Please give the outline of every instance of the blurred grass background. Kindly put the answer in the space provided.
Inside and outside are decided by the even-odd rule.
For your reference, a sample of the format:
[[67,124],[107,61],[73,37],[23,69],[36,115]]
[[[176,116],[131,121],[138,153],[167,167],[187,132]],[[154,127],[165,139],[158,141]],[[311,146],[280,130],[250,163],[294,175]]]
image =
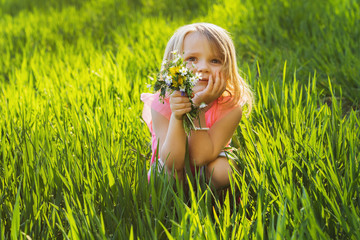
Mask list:
[[[117,1],[113,0],[85,1],[76,0],[60,1],[0,0],[0,160],[0,239],[36,238],[84,238],[88,239],[119,238],[214,238],[340,238],[355,239],[360,237],[359,156],[360,36],[359,32],[360,16],[359,2],[354,0],[308,1],[231,0],[205,1],[156,0]],[[235,175],[230,194],[221,199],[199,177],[189,181],[197,188],[184,190],[160,176],[147,185],[146,171],[150,156],[149,133],[141,118],[140,92],[147,92],[148,75],[158,70],[167,41],[180,25],[201,21],[214,23],[230,31],[236,47],[239,67],[257,95],[253,114],[241,123],[233,139],[234,154],[242,172]],[[241,192],[242,204],[231,204],[236,191]]]
[[[138,52],[138,47],[148,55],[161,55],[165,43],[174,30],[183,24],[196,21],[214,22],[230,31],[236,45],[241,66],[259,61],[261,67],[265,66],[263,73],[274,79],[278,78],[285,60],[290,69],[296,69],[297,75],[304,79],[316,71],[321,80],[317,83],[328,92],[327,76],[331,79],[333,86],[337,89],[342,85],[343,97],[347,99],[347,103],[358,107],[360,92],[359,47],[359,7],[357,1],[318,1],[314,3],[307,1],[296,2],[288,1],[126,1],[41,1],[20,0],[7,1],[3,0],[1,4],[3,35],[2,41],[3,62],[5,66],[19,64],[19,60],[10,56],[10,52],[21,53],[26,50],[33,53],[38,46],[52,53],[56,53],[60,47],[74,47],[76,52],[83,49],[75,47],[86,39],[96,51],[109,51],[115,54],[119,51],[120,43],[127,42],[127,48]],[[136,46],[143,38],[163,44],[154,49],[148,45]],[[12,67],[3,67],[2,76],[5,80]],[[158,62],[152,62],[151,66],[156,69]],[[157,34],[156,29],[163,31]]]

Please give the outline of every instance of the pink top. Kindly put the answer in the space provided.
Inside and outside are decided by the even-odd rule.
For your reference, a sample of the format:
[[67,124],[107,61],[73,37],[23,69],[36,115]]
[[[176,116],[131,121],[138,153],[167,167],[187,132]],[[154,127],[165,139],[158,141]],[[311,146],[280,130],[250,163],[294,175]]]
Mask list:
[[[155,158],[157,146],[157,142],[155,133],[152,126],[151,108],[160,113],[165,117],[170,120],[171,112],[169,100],[168,98],[165,98],[163,104],[159,99],[159,93],[152,94],[150,93],[141,93],[141,99],[144,103],[144,106],[142,116],[143,119],[146,123],[150,130],[152,137],[152,153],[151,166],[155,162]],[[223,106],[227,104],[219,104],[217,99],[209,110],[205,113],[206,127],[210,128],[214,123],[223,117],[229,112],[237,106],[228,108]],[[231,97],[226,97],[225,100],[226,100]]]

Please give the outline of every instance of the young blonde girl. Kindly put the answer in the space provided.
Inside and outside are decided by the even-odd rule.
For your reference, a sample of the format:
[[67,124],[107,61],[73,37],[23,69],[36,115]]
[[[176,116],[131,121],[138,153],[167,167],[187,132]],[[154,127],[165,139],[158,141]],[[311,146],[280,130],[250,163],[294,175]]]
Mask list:
[[[198,119],[193,122],[198,129],[191,132],[190,136],[186,135],[182,123],[184,114],[191,110],[191,104],[187,96],[182,96],[180,92],[175,91],[163,102],[159,101],[159,93],[152,94],[146,93],[142,94],[141,98],[144,103],[143,118],[148,125],[152,135],[152,156],[151,165],[158,161],[158,166],[165,167],[168,172],[181,179],[183,178],[185,162],[185,154],[188,150],[191,165],[200,166],[205,166],[206,176],[211,179],[211,183],[217,188],[223,187],[229,184],[229,175],[232,170],[225,154],[224,148],[229,145],[231,138],[239,123],[242,116],[242,108],[246,103],[250,112],[252,103],[252,94],[249,87],[240,76],[237,68],[235,48],[227,31],[220,27],[209,23],[196,23],[180,27],[170,39],[165,50],[164,60],[171,61],[173,56],[172,52],[176,51],[181,54],[187,63],[187,67],[200,74],[202,78],[194,87],[193,103],[198,106],[203,103],[208,104],[199,114],[200,125]],[[186,140],[188,140],[188,149],[186,149]],[[158,159],[154,159],[157,154]]]

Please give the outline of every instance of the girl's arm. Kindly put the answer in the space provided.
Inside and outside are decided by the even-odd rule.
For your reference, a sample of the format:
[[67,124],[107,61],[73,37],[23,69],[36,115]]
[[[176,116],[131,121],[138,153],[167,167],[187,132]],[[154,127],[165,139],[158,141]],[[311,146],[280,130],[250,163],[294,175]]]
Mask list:
[[[192,131],[189,141],[189,148],[191,160],[198,165],[204,165],[216,159],[220,153],[230,140],[241,119],[242,113],[240,105],[232,110],[219,120],[207,131],[204,130]],[[208,83],[205,89],[194,90],[197,91],[193,100],[195,104],[200,105],[201,102],[210,103],[222,95],[222,94],[226,88],[226,79],[221,72],[216,72],[214,76],[210,75]],[[206,126],[205,117],[205,112],[201,112],[200,119],[201,126]],[[198,120],[193,122],[197,124]]]
[[171,116],[169,120],[159,113],[152,109],[153,129],[154,127],[155,134],[159,143],[159,156],[164,163],[170,171],[174,166],[174,170],[182,170],[184,166],[184,162],[186,149],[186,135],[183,126],[183,115],[191,110],[191,104],[188,97],[183,97],[180,92],[176,91],[170,97],[170,107],[172,112]]
[[[235,108],[228,113],[214,124],[209,130],[202,130],[192,131],[189,140],[189,148],[191,160],[195,164],[200,166],[205,165],[213,161],[217,158],[219,154],[229,142],[241,119],[242,113],[241,106]],[[203,112],[200,114],[201,126],[205,126],[205,113]]]

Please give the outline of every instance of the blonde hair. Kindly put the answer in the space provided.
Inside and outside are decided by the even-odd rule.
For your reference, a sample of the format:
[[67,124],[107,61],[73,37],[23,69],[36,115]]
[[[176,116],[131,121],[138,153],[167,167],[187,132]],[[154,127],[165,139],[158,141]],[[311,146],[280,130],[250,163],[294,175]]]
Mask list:
[[228,32],[224,29],[216,25],[208,23],[195,23],[180,27],[174,34],[169,41],[166,47],[163,60],[173,60],[173,56],[172,51],[176,50],[180,53],[183,52],[184,38],[185,40],[186,35],[192,32],[197,32],[206,37],[209,42],[218,52],[223,62],[224,67],[223,67],[225,75],[228,79],[226,89],[222,96],[226,96],[226,94],[230,94],[232,97],[229,104],[234,105],[238,104],[242,106],[247,105],[249,114],[251,112],[253,101],[253,94],[249,86],[240,75],[238,71],[235,48],[233,42]]

